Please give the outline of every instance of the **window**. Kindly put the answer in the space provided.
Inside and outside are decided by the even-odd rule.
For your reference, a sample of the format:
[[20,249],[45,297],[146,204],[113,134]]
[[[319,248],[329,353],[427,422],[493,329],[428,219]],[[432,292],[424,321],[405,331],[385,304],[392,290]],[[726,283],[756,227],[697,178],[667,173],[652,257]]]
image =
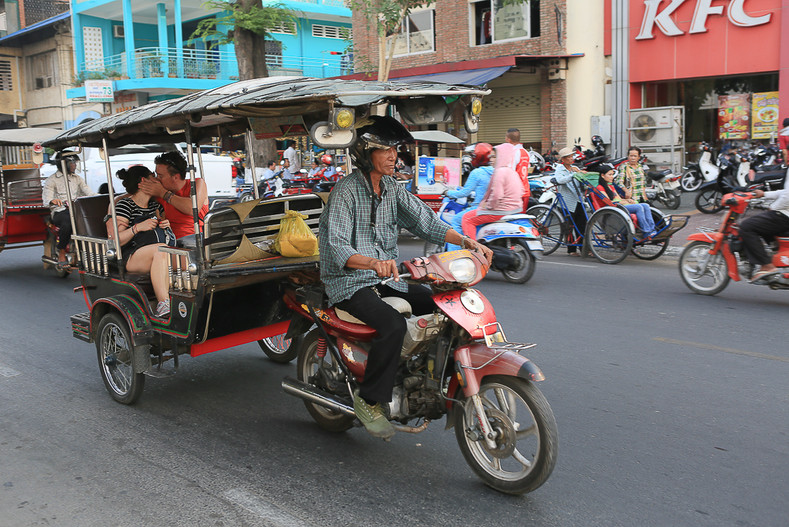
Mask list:
[[0,60],[0,91],[11,91],[13,90],[11,62],[6,60]]
[[472,25],[471,29],[473,45],[482,45],[511,40],[534,38],[540,36],[539,0],[477,0],[470,3]]
[[296,35],[296,24],[293,22],[284,22],[270,29],[270,33],[276,33],[292,35]]
[[50,52],[31,56],[27,58],[28,64],[28,70],[30,73],[30,84],[34,90],[49,88],[55,85],[54,53]]
[[395,42],[394,55],[403,55],[430,52],[435,50],[434,9],[426,9],[413,12],[404,20],[399,33]]
[[312,36],[315,37],[351,40],[351,32],[350,28],[337,26],[330,26],[314,24],[312,26]]

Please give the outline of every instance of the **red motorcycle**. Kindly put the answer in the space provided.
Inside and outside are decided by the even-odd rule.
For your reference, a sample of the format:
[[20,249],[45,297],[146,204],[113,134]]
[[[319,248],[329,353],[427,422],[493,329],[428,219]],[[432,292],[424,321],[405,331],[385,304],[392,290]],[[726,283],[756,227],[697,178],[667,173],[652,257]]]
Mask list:
[[[755,195],[749,192],[735,192],[722,196],[722,205],[728,209],[720,228],[714,232],[699,232],[688,237],[690,243],[684,247],[679,260],[680,275],[687,286],[696,293],[706,295],[714,295],[722,291],[728,284],[730,280],[740,281],[742,276],[749,280],[754,275],[754,269],[744,255],[744,246],[740,236],[737,221],[747,209],[750,201]],[[756,281],[756,285],[766,285],[773,289],[789,289],[789,237],[777,237],[777,249],[774,254],[772,263],[782,271],[763,280]]]
[[[487,485],[503,493],[518,494],[533,491],[545,482],[554,468],[558,449],[557,425],[550,406],[535,384],[545,378],[539,368],[519,353],[536,345],[508,342],[489,302],[479,291],[470,287],[483,279],[489,266],[481,252],[461,250],[412,259],[401,265],[401,278],[431,286],[436,310],[430,315],[411,316],[411,306],[402,299],[385,299],[407,318],[407,328],[393,398],[385,410],[399,432],[422,432],[431,421],[447,415],[448,428],[454,427],[457,441],[468,464]],[[282,384],[286,392],[304,399],[307,410],[321,428],[339,433],[359,424],[353,410],[352,391],[364,376],[367,357],[375,331],[339,309],[325,307],[325,297],[321,285],[309,285],[285,294],[286,305],[302,317],[294,317],[289,333],[299,334],[316,325],[299,343],[297,379],[285,378]]]

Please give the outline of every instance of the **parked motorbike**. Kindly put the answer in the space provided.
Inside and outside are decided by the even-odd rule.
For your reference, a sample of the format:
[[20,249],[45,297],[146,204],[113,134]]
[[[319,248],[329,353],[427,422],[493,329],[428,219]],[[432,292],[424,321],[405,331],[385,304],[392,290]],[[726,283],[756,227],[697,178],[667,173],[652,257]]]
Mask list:
[[698,163],[690,163],[683,167],[683,174],[680,181],[681,186],[683,190],[690,192],[696,191],[705,183],[714,182],[717,178],[721,168],[713,161],[712,150],[711,146],[705,142],[700,143],[702,154]]
[[[686,286],[694,292],[703,295],[714,295],[724,290],[730,280],[741,281],[741,276],[748,280],[754,275],[754,266],[749,263],[744,253],[744,246],[738,230],[737,221],[746,210],[754,197],[754,193],[737,191],[723,196],[723,206],[728,209],[719,229],[714,232],[699,232],[688,237],[689,244],[682,251],[679,261],[679,269],[681,277]],[[782,271],[765,279],[757,281],[755,285],[766,285],[772,289],[789,289],[789,237],[778,237],[772,263]]]
[[724,207],[722,199],[725,194],[736,191],[748,191],[756,189],[773,190],[778,190],[783,188],[785,176],[785,171],[781,169],[776,171],[756,173],[756,178],[750,180],[751,168],[750,156],[746,154],[730,154],[718,156],[719,173],[715,181],[703,184],[695,199],[696,208],[703,213],[710,214],[720,212]]
[[669,168],[661,171],[647,171],[646,176],[647,184],[644,190],[651,205],[655,200],[661,203],[667,208],[673,210],[678,209],[681,203],[681,196],[679,180],[680,176],[675,176]]
[[[408,302],[392,303],[406,318],[407,330],[392,400],[384,409],[398,431],[416,433],[425,430],[431,421],[447,415],[447,428],[454,427],[457,441],[466,461],[485,484],[503,493],[520,494],[535,490],[547,480],[554,467],[558,450],[558,436],[556,422],[549,404],[535,384],[545,378],[537,366],[519,353],[535,345],[508,342],[489,301],[472,286],[482,280],[489,267],[481,252],[462,250],[432,256],[415,258],[402,264],[400,278],[431,286],[437,310],[428,315],[412,316]],[[282,383],[285,392],[303,399],[307,410],[320,427],[333,432],[342,432],[357,424],[352,404],[352,392],[364,375],[367,358],[375,331],[339,309],[326,307],[322,286],[314,285],[285,293],[285,303],[296,313],[303,326],[317,325],[300,343],[297,365],[297,379],[285,378]]]
[[[477,240],[485,244],[493,251],[494,255],[491,268],[495,271],[501,272],[506,280],[513,283],[526,283],[532,276],[536,268],[536,259],[542,257],[543,249],[540,236],[532,221],[535,217],[525,214],[513,214],[501,217],[498,221],[479,226],[477,232]],[[445,197],[437,214],[441,220],[450,225],[455,215],[467,209],[467,205],[458,203],[450,198]],[[426,241],[424,251],[427,256],[447,251],[447,245],[437,245]]]

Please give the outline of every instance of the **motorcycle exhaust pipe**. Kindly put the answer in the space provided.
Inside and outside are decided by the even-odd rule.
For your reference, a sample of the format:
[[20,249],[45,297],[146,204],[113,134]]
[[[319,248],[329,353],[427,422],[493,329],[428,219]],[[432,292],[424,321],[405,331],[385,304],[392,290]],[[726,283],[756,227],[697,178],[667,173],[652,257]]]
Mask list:
[[346,415],[355,417],[354,409],[343,402],[338,400],[332,395],[316,387],[290,377],[285,377],[281,383],[283,390],[287,393],[332,410]]
[[517,268],[519,261],[517,257],[509,250],[503,247],[495,246],[487,246],[493,251],[493,265],[498,269],[505,269],[505,270]]

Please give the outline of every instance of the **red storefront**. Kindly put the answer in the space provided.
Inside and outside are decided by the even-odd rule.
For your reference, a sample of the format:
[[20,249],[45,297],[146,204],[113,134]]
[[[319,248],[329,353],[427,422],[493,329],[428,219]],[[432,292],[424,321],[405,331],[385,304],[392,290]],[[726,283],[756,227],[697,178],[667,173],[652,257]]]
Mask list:
[[606,0],[607,9],[615,9],[624,4],[629,9],[628,54],[630,93],[629,107],[685,106],[685,138],[688,145],[703,140],[719,144],[732,140],[752,141],[764,139],[773,122],[779,129],[782,119],[789,116],[789,0]]

